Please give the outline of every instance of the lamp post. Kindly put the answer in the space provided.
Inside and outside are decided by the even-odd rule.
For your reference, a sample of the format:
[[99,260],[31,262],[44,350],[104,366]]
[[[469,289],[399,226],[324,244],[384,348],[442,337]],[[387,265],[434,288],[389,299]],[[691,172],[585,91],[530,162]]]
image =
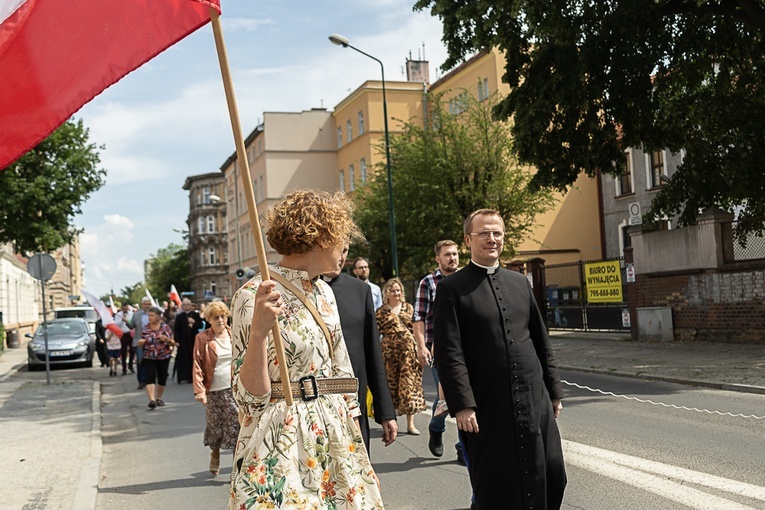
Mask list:
[[386,158],[387,179],[389,210],[390,235],[391,241],[391,259],[393,272],[393,276],[399,276],[399,271],[397,254],[396,229],[393,196],[391,165],[389,135],[386,90],[385,86],[384,67],[382,61],[375,57],[351,45],[348,39],[341,35],[337,34],[333,34],[328,37],[333,44],[352,49],[361,54],[378,62],[381,68],[384,122],[384,127]]

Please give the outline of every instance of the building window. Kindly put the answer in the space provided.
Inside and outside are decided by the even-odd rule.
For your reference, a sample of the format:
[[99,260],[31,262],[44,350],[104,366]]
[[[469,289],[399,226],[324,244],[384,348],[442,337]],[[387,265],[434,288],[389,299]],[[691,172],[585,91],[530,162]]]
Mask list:
[[260,155],[262,152],[262,139],[258,139],[257,148],[257,155]]
[[203,250],[201,250],[200,253],[200,264],[201,266],[205,266],[207,265],[207,261],[206,252]]
[[338,149],[342,148],[343,141],[342,136],[342,130],[339,126],[337,129],[337,147]]
[[366,183],[367,179],[367,175],[366,164],[365,158],[361,158],[360,163],[360,175],[361,181],[362,183]]
[[478,80],[478,100],[481,101],[488,99],[489,95],[488,82],[488,78],[479,79]]
[[628,226],[627,222],[622,222],[619,226],[619,231],[620,253],[622,257],[624,254],[624,249],[631,246],[631,238],[628,232],[629,224]]
[[198,219],[198,234],[204,234],[205,232],[205,224],[204,217],[200,216]]
[[253,195],[257,202],[258,196],[258,192],[259,188],[258,186],[258,182],[255,180],[253,183],[253,189],[254,187],[253,194]]
[[205,204],[210,204],[210,190],[208,186],[204,186],[202,189],[202,203]]
[[210,290],[212,295],[215,296],[217,295],[217,282],[214,280],[210,282]]
[[216,265],[216,252],[214,247],[210,247],[208,251],[209,257],[209,261],[210,265]]
[[259,175],[259,200],[262,200],[264,196],[263,178],[262,174],[260,177]]
[[349,190],[354,192],[355,188],[355,172],[354,165],[350,163],[349,168]]
[[623,173],[617,177],[617,195],[624,195],[633,193],[633,178],[632,165],[631,152],[627,151],[625,154],[625,169]]
[[467,92],[464,91],[456,97],[449,100],[449,112],[453,115],[458,115],[465,111],[467,108],[468,103]]
[[207,219],[207,232],[209,233],[213,233],[216,231],[215,226],[215,218],[212,216],[208,216]]
[[347,138],[347,142],[351,142],[352,140],[352,124],[350,119],[348,119],[346,124]]
[[647,155],[647,164],[649,175],[649,189],[655,188],[661,186],[663,183],[660,176],[667,176],[666,172],[664,151],[654,151]]
[[339,170],[339,186],[340,190],[344,192],[345,190],[345,177],[344,170],[340,169],[342,170]]
[[360,135],[364,133],[364,116],[363,111],[359,111],[358,114],[358,127],[359,135]]

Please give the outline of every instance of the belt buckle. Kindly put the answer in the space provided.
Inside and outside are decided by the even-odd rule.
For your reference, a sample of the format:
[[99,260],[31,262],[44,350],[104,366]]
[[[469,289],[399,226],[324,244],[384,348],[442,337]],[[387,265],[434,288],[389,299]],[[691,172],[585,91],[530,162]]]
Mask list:
[[[302,400],[306,401],[315,400],[319,397],[318,387],[315,376],[310,375],[299,378],[298,383]],[[310,381],[313,394],[308,396],[306,393],[306,386],[303,384],[307,381]]]

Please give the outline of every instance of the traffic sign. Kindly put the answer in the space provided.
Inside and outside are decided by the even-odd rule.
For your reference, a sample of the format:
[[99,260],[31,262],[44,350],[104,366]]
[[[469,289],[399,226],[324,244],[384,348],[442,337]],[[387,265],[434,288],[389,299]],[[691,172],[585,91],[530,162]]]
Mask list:
[[46,253],[39,253],[32,256],[27,263],[27,270],[35,279],[43,281],[48,281],[55,273],[57,265],[53,257]]
[[642,216],[641,207],[638,202],[633,202],[628,205],[629,215],[629,225],[638,225],[642,224]]

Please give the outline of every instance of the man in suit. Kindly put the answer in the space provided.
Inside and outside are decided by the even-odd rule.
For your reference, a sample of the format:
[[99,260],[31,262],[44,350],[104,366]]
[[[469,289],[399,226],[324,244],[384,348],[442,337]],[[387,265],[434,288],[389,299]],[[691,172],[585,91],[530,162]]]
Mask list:
[[[369,420],[367,414],[366,399],[367,387],[372,392],[375,421],[383,426],[383,442],[387,447],[394,442],[397,436],[396,414],[391,397],[382,357],[379,336],[376,321],[371,288],[366,282],[343,274],[339,268],[336,272],[326,274],[322,277],[330,286],[334,292],[338,308],[342,330],[354,372],[359,381],[359,392],[358,396],[362,412],[359,418],[363,438],[369,454]],[[340,269],[344,266],[348,251],[348,245],[344,250]]]
[[552,510],[561,508],[566,479],[561,440],[556,420],[562,408],[563,391],[558,368],[544,324],[528,282],[523,275],[499,266],[505,235],[503,219],[496,210],[481,209],[468,216],[464,225],[464,239],[472,254],[468,266],[438,282],[434,305],[434,336],[437,340],[434,354],[440,380],[450,413],[455,417],[466,448],[469,471],[477,509],[502,508],[536,508]]

